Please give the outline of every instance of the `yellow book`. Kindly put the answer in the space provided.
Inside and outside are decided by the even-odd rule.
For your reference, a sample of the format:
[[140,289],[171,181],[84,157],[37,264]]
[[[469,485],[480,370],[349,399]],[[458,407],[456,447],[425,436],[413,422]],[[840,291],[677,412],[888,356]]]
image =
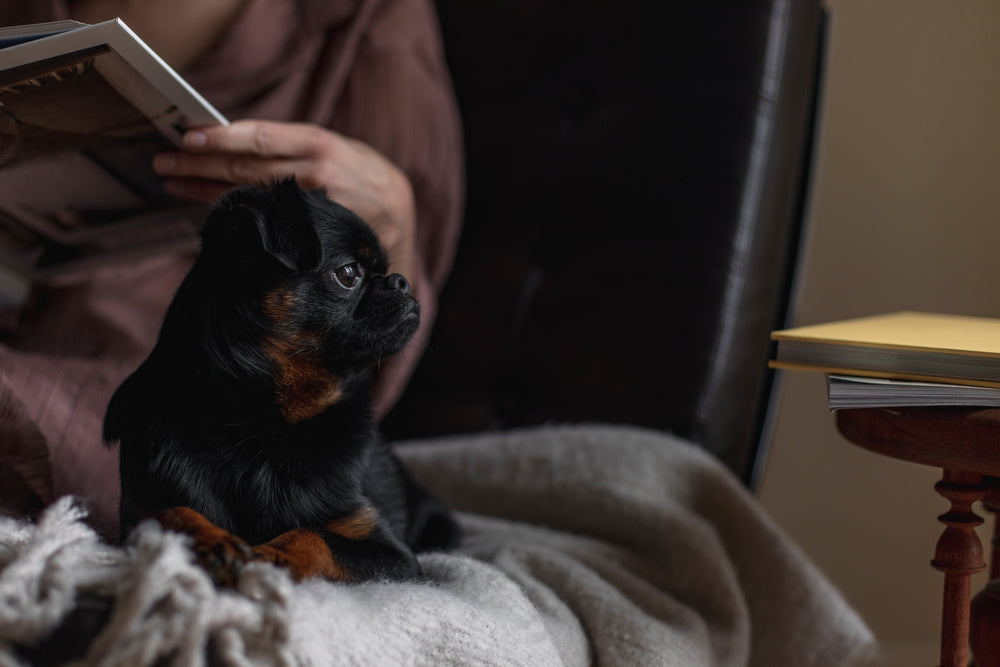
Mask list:
[[903,311],[889,314],[800,327],[771,332],[777,347],[771,368],[812,370],[847,375],[1000,387],[1000,319]]

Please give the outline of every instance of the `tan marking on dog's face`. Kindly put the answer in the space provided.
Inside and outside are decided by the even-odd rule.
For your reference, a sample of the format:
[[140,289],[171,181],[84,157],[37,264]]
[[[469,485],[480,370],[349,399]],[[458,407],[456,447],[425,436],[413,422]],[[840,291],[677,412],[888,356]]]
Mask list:
[[265,298],[263,311],[273,324],[273,333],[263,341],[263,349],[276,365],[274,381],[277,401],[284,417],[290,423],[297,423],[317,416],[343,398],[341,379],[330,374],[315,350],[317,341],[316,335],[309,332],[292,330],[286,323],[290,321],[290,315],[295,303],[294,296],[290,291],[275,290]]
[[287,322],[290,318],[295,305],[295,296],[290,290],[284,289],[277,289],[268,292],[263,301],[263,310],[266,316],[274,323],[278,325],[283,322]]
[[354,250],[354,254],[357,259],[370,263],[376,257],[376,248],[367,243],[360,243]]

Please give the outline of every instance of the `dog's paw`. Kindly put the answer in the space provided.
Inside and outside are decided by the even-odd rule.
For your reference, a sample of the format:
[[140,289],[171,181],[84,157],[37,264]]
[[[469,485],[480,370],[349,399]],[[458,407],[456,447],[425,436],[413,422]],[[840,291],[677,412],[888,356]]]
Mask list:
[[211,532],[206,531],[194,537],[192,548],[197,562],[212,578],[217,585],[227,587],[234,587],[240,571],[247,562],[254,558],[250,546],[242,539],[226,531],[219,529]]
[[253,561],[268,563],[287,570],[294,580],[299,581],[308,576],[308,573],[302,571],[295,559],[291,558],[289,554],[283,550],[267,544],[251,547]]
[[197,511],[187,507],[177,506],[160,511],[156,516],[157,521],[166,529],[188,535],[192,541],[191,548],[195,555],[197,563],[208,572],[216,583],[221,586],[234,586],[239,573],[245,563],[252,559],[252,553],[248,544],[241,538],[214,524]]
[[307,529],[294,529],[265,544],[252,547],[254,560],[272,564],[287,571],[293,581],[301,581],[308,578],[317,577],[333,581],[348,581],[353,579],[349,572],[339,564],[325,541],[314,531]]

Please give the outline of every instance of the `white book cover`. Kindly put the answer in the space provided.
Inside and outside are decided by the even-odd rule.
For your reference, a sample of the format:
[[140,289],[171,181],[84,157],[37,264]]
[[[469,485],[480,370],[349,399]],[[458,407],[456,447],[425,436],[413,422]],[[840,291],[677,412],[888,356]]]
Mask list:
[[195,231],[204,216],[204,207],[174,200],[164,192],[161,179],[152,172],[151,159],[157,152],[179,146],[184,132],[193,127],[227,124],[227,120],[119,19],[91,25],[68,21],[0,29],[0,301],[15,303],[24,297],[30,284],[59,274],[197,242]]

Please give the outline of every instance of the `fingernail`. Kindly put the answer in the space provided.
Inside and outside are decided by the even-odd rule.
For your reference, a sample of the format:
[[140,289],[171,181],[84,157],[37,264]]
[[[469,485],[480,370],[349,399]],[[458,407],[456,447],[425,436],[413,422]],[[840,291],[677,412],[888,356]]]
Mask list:
[[184,146],[188,148],[201,148],[207,145],[207,137],[204,132],[196,131],[190,131],[184,135],[183,140]]
[[159,174],[166,174],[172,172],[176,166],[176,160],[173,156],[165,154],[154,156],[153,165],[154,171]]

